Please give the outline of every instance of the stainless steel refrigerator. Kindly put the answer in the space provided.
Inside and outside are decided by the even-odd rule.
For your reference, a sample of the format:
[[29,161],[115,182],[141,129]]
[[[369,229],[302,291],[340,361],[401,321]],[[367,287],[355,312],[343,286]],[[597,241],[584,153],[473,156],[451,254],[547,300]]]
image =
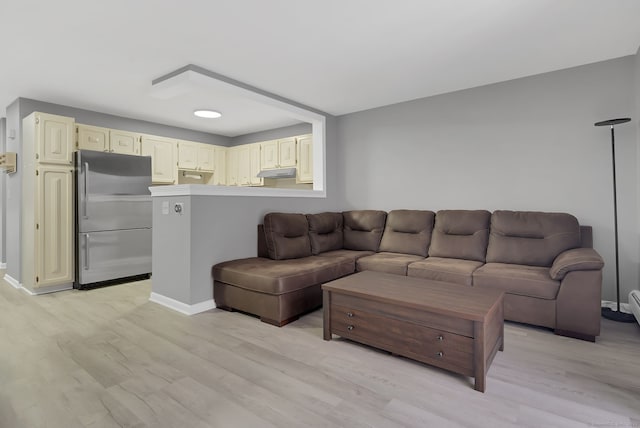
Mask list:
[[76,154],[76,275],[75,288],[88,288],[138,276],[148,276],[151,272],[152,224],[152,205],[149,187],[151,183],[151,157],[126,155],[85,150],[79,150]]

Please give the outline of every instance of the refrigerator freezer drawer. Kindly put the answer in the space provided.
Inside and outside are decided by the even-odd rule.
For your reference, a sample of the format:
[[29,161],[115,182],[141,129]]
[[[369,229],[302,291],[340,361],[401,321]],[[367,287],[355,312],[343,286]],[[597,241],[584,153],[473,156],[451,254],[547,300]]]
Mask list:
[[77,282],[80,286],[86,284],[151,273],[152,229],[131,229],[123,230],[79,233],[77,237],[78,261],[78,271]]

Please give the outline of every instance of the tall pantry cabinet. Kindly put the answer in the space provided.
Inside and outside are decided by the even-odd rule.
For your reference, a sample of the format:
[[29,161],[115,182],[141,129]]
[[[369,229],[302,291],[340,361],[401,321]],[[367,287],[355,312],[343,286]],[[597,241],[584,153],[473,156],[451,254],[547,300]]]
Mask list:
[[29,290],[36,293],[71,287],[74,279],[73,204],[73,145],[75,126],[73,118],[35,112],[23,119],[21,164],[22,170],[22,285]]

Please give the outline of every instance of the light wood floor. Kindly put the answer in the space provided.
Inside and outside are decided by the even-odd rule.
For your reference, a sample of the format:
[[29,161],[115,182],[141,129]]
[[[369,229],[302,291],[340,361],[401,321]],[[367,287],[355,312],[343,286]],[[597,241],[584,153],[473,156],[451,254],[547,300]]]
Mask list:
[[272,327],[246,315],[213,310],[189,318],[148,301],[150,280],[87,291],[70,291],[31,297],[0,280],[0,428],[39,427],[307,427],[326,426],[349,427],[407,427],[502,426],[571,427],[575,426],[640,427],[640,327],[636,324],[617,324],[603,319],[603,333],[595,344],[553,335],[547,330],[507,323],[505,351],[497,355],[489,371],[485,395],[474,390],[472,380],[344,340],[322,341],[322,311],[317,311],[283,328]]

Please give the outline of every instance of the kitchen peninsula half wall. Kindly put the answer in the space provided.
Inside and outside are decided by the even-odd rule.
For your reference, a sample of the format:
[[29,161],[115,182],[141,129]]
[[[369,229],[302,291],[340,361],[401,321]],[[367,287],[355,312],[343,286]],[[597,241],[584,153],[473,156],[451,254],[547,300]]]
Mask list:
[[230,187],[201,185],[173,185],[151,187],[153,209],[152,238],[152,289],[150,300],[185,314],[191,315],[214,308],[211,268],[214,264],[231,259],[257,256],[257,227],[266,213],[273,211],[296,212],[318,212],[339,209],[335,190],[329,198],[321,192],[305,190]]

